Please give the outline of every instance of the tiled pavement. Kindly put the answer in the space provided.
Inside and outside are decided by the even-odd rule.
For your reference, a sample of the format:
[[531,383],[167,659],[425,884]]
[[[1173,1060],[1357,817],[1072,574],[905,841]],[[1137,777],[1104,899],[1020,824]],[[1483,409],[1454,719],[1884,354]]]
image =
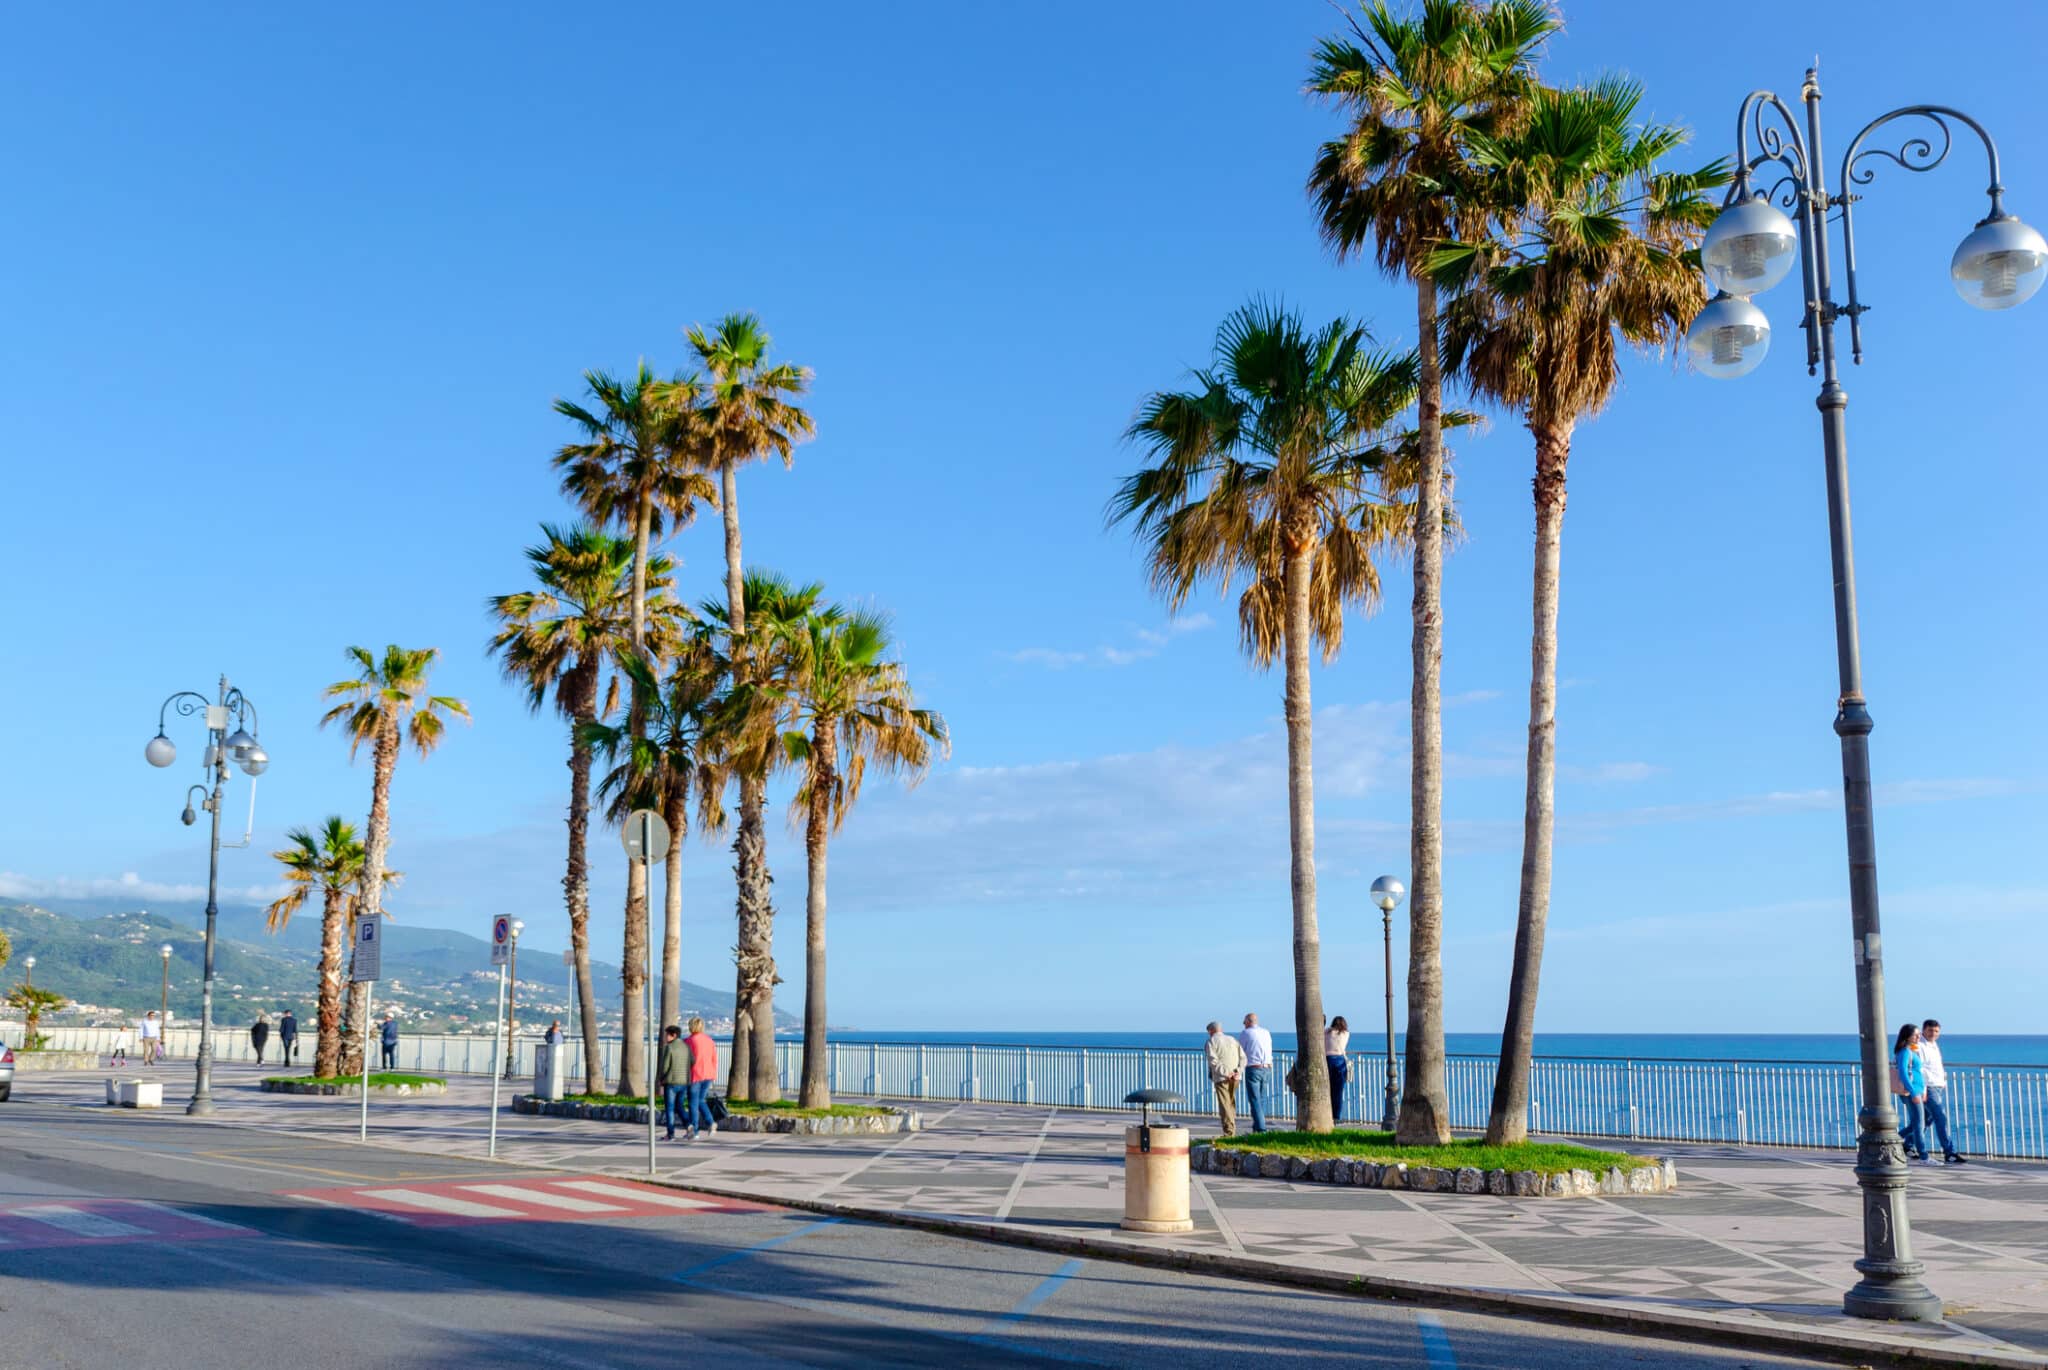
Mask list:
[[[1121,1115],[985,1104],[924,1104],[925,1131],[907,1136],[812,1138],[736,1133],[658,1147],[659,1176],[766,1199],[825,1201],[890,1212],[992,1222],[1145,1247],[1189,1248],[1326,1271],[1592,1299],[1609,1306],[1675,1309],[1851,1331],[1875,1330],[1838,1312],[1860,1250],[1858,1196],[1848,1154],[1669,1145],[1639,1147],[1676,1160],[1681,1184],[1675,1195],[1539,1200],[1368,1190],[1200,1174],[1193,1176],[1194,1232],[1170,1237],[1116,1232],[1122,1202]],[[1941,1327],[1888,1329],[1916,1340],[2030,1351],[2048,1365],[2048,1165],[1978,1161],[1963,1167],[1914,1167],[1911,1197],[1916,1249],[1949,1313]],[[645,1131],[630,1126],[511,1115],[500,1115],[498,1156],[526,1164],[625,1175],[646,1175]],[[376,1143],[474,1157],[485,1154],[488,1085],[459,1079],[443,1099],[374,1101],[370,1129]],[[259,1094],[253,1071],[218,1070],[219,1121],[330,1136],[356,1128],[354,1102]],[[75,1090],[82,1104],[100,1099],[99,1076],[37,1086]],[[168,1104],[182,1102],[182,1081],[166,1091]]]

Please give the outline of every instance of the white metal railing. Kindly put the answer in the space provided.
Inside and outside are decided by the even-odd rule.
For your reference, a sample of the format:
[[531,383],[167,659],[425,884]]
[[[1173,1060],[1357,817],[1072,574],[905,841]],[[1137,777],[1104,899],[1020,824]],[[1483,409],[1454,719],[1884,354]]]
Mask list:
[[[1531,1129],[1545,1133],[1618,1139],[1836,1148],[1854,1147],[1861,1068],[1854,1062],[1758,1062],[1538,1057],[1531,1081]],[[834,1092],[935,1101],[977,1101],[1121,1110],[1125,1095],[1140,1088],[1170,1088],[1200,1111],[1211,1101],[1204,1053],[1198,1048],[1083,1047],[836,1040],[828,1044],[828,1078]],[[1951,1135],[1960,1150],[1991,1157],[2048,1159],[2048,1067],[1950,1065],[1947,1110]],[[491,1037],[465,1034],[405,1034],[400,1039],[396,1069],[431,1074],[489,1074],[497,1050]],[[1445,1065],[1452,1127],[1481,1130],[1488,1119],[1497,1061],[1491,1056],[1451,1056]],[[1385,1076],[1385,1054],[1353,1053],[1339,1114],[1343,1120],[1378,1122]],[[108,1051],[115,1029],[54,1026],[46,1029],[51,1049]],[[1283,1082],[1293,1055],[1278,1051],[1262,1104],[1269,1119],[1292,1120],[1294,1103]],[[256,1057],[246,1027],[216,1032],[216,1060],[252,1063]],[[800,1075],[801,1041],[783,1037],[776,1042],[779,1072],[785,1089],[794,1089]],[[197,1028],[170,1027],[165,1044],[173,1060],[189,1061],[197,1050]],[[513,1045],[514,1075],[531,1077],[538,1036],[520,1036]],[[602,1089],[617,1082],[620,1040],[601,1041]],[[581,1039],[567,1041],[571,1088],[584,1087]],[[302,1030],[298,1067],[309,1068],[314,1038]],[[265,1060],[277,1061],[278,1042],[273,1032]]]

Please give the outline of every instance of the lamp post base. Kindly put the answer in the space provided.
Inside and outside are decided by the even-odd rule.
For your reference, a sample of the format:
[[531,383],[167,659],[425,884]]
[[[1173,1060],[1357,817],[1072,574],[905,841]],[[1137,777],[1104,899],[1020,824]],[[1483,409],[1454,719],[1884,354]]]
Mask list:
[[[1866,1271],[1864,1278],[1843,1297],[1843,1309],[1847,1315],[1871,1320],[1890,1321],[1939,1322],[1943,1317],[1942,1301],[1920,1281],[1917,1275],[1885,1274]],[[1858,1261],[1857,1266],[1862,1269],[1866,1263]]]
[[188,1116],[205,1116],[210,1115],[215,1111],[211,1095],[195,1095],[189,1102],[185,1111]]

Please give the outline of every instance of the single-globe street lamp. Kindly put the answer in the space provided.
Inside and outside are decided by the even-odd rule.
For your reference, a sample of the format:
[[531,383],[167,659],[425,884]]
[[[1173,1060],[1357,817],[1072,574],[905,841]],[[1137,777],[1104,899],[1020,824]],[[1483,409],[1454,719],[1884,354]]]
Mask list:
[[[1778,95],[1761,89],[1746,96],[1738,114],[1734,183],[1725,208],[1701,241],[1702,267],[1719,293],[1689,329],[1687,347],[1698,369],[1715,378],[1741,377],[1759,365],[1768,347],[1769,322],[1750,299],[1800,267],[1809,373],[1819,372],[1840,694],[1834,724],[1842,754],[1862,1082],[1856,1173],[1862,1196],[1864,1255],[1855,1265],[1862,1278],[1843,1298],[1847,1314],[1873,1319],[1939,1321],[1942,1301],[1922,1283],[1923,1265],[1912,1257],[1907,1202],[1908,1166],[1891,1101],[1868,737],[1873,725],[1862,688],[1846,459],[1846,394],[1838,378],[1835,323],[1849,321],[1852,361],[1861,363],[1862,349],[1853,210],[1882,159],[1911,172],[1939,166],[1953,146],[1951,120],[1977,135],[1987,154],[1989,210],[1952,255],[1950,277],[1966,304],[1999,311],[2026,301],[2048,275],[2048,241],[2005,210],[1997,147],[1974,118],[1945,105],[1909,105],[1878,116],[1853,137],[1841,162],[1838,193],[1826,189],[1817,68],[1808,68],[1803,86],[1804,127]],[[1926,123],[1896,150],[1865,145],[1878,130],[1902,118]],[[1828,228],[1839,221],[1847,304],[1834,301]],[[1756,188],[1757,175],[1767,167],[1783,174],[1766,189]]]
[[1383,915],[1383,962],[1385,974],[1386,1073],[1382,1129],[1392,1133],[1396,1128],[1398,1099],[1391,962],[1391,921],[1394,909],[1405,899],[1405,885],[1394,876],[1380,876],[1370,886],[1371,899]]
[[509,925],[507,1038],[507,1051],[503,1069],[504,1078],[511,1078],[516,1072],[516,961],[519,938],[525,925],[522,920],[514,918]]
[[269,759],[253,730],[259,727],[255,708],[239,688],[233,688],[222,675],[215,701],[190,690],[171,695],[160,708],[159,731],[145,746],[145,760],[161,769],[176,761],[177,749],[164,733],[167,716],[172,709],[187,717],[203,712],[208,741],[202,755],[202,769],[210,774],[211,791],[203,784],[189,787],[181,821],[189,827],[196,822],[195,805],[211,815],[211,823],[199,1041],[195,1067],[195,1088],[186,1110],[189,1115],[211,1114],[212,1011],[215,971],[218,872],[224,792],[230,760],[253,779],[267,769]]
[[29,955],[23,960],[24,972],[24,978],[23,983],[25,988],[32,988],[32,972],[37,962],[37,958],[33,955]]
[[166,943],[159,948],[162,965],[162,988],[160,1006],[160,1033],[164,1023],[168,1022],[168,969],[174,950],[172,944]]

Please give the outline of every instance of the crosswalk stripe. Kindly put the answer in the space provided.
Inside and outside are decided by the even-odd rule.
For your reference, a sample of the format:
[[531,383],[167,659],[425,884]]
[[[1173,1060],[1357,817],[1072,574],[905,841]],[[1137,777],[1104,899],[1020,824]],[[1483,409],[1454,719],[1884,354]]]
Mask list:
[[247,1232],[248,1229],[192,1211],[149,1201],[135,1201],[135,1206],[171,1216],[184,1222],[236,1232]]
[[138,1236],[147,1234],[147,1229],[116,1221],[103,1215],[61,1205],[50,1204],[19,1208],[12,1211],[9,1216],[23,1218],[60,1229],[73,1235],[92,1238]]
[[715,1206],[704,1201],[686,1198],[597,1181],[583,1180],[559,1181],[560,1186],[644,1205],[667,1207],[683,1210],[698,1210]]
[[618,1213],[624,1211],[617,1206],[535,1188],[526,1188],[505,1184],[472,1184],[460,1186],[464,1192],[485,1194],[492,1197],[585,1213]]
[[409,1206],[450,1215],[473,1217],[524,1217],[523,1213],[517,1210],[478,1203],[452,1196],[408,1189],[399,1188],[360,1191],[365,1198],[386,1200]]

